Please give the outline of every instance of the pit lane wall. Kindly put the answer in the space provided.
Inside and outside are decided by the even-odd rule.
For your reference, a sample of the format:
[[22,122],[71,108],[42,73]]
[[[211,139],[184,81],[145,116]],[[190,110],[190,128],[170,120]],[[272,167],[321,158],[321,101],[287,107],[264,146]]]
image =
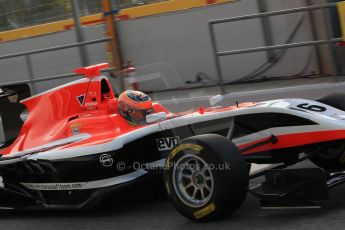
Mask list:
[[[177,81],[166,76],[171,87],[183,86],[185,81],[194,81],[196,76],[200,73],[212,80],[217,79],[207,22],[214,19],[237,16],[259,12],[258,0],[238,0],[219,4],[209,4],[203,7],[191,8],[170,12],[166,12],[130,18],[123,18],[119,23],[119,31],[124,60],[131,61],[137,66],[147,66],[160,62],[171,63],[182,78],[182,81]],[[275,64],[269,64],[266,52],[231,56],[222,58],[222,68],[226,81],[232,81],[246,76],[267,63],[270,67],[263,75],[268,76],[294,76],[300,74],[310,74],[317,73],[319,69],[316,60],[314,47],[288,49]],[[229,50],[265,46],[265,41],[260,18],[246,21],[224,24],[216,28],[218,48],[222,50]],[[33,70],[35,77],[43,77],[67,73],[80,66],[78,48],[72,48],[55,52],[32,55]],[[64,31],[18,40],[0,43],[0,51],[2,55],[36,49],[46,48],[76,42],[75,30],[71,27]],[[274,44],[284,44],[298,23],[303,23],[291,42],[297,42],[313,40],[309,17],[304,13],[271,17],[270,22]],[[1,82],[24,80],[29,78],[24,57],[0,60]],[[268,11],[306,6],[306,1],[272,0],[266,0]],[[87,47],[91,63],[97,63],[107,61],[104,43]],[[86,40],[90,40],[104,37],[104,26],[100,24],[84,28]],[[322,46],[321,58],[326,74],[332,74],[333,70],[332,58],[328,46]],[[317,11],[317,17],[318,39],[325,39],[327,35],[326,31],[327,27],[323,12]],[[71,80],[66,79],[40,83],[36,85],[39,92]],[[159,81],[149,83],[149,85],[163,89]],[[326,1],[316,0],[312,4],[322,4]]]

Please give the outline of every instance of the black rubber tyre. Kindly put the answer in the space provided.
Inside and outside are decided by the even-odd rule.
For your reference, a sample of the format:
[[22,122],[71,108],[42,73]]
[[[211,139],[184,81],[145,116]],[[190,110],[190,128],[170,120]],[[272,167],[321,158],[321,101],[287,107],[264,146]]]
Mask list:
[[310,157],[310,159],[313,163],[322,168],[328,170],[341,169],[345,169],[345,140],[340,140],[342,141],[331,142],[333,143],[327,143],[323,146],[321,146],[316,150],[317,152]]
[[[322,168],[330,170],[335,169],[345,169],[345,140],[340,140],[342,141],[338,141],[331,143],[326,143],[324,146],[320,146],[316,153],[311,156],[310,159],[313,163]],[[327,95],[316,100],[317,101],[333,107],[343,111],[345,111],[345,94],[339,93],[333,93],[328,95]]]
[[[164,176],[166,188],[170,199],[177,210],[184,216],[194,221],[209,221],[223,217],[237,210],[241,205],[245,199],[247,192],[249,177],[249,170],[238,149],[231,141],[222,136],[214,134],[206,134],[189,138],[184,140],[176,147],[171,152],[166,161]],[[194,161],[196,167],[192,167]]]

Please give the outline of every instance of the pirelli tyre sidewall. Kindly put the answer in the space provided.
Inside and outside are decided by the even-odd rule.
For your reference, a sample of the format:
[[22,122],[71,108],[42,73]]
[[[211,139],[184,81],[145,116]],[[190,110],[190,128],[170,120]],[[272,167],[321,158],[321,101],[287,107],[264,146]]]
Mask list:
[[[177,210],[184,216],[195,221],[209,221],[223,217],[237,210],[241,205],[246,197],[249,178],[249,170],[238,149],[232,142],[222,136],[214,134],[206,134],[189,138],[184,140],[176,147],[172,150],[166,161],[164,177],[167,192],[171,201]],[[204,191],[204,199],[199,199],[203,201],[195,204],[193,199],[189,202],[184,194],[188,192],[182,192],[178,188],[189,181],[181,183],[181,180],[176,179],[179,171],[177,171],[180,163],[185,162],[194,158],[202,164],[206,162],[208,172],[205,172],[205,179],[197,180],[198,182],[203,181],[208,184]],[[196,171],[194,174],[193,178],[198,179]],[[194,190],[189,191],[191,195]],[[200,191],[198,196],[201,197]],[[185,174],[188,176],[190,172]],[[208,190],[209,186],[212,189]]]

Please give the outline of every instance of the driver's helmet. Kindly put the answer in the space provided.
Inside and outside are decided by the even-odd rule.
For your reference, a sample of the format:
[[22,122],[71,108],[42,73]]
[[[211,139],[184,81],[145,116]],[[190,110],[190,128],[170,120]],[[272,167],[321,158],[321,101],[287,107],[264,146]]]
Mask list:
[[130,122],[138,125],[145,124],[146,124],[146,115],[154,113],[153,112],[153,108],[151,98],[147,95],[139,91],[130,90],[124,91],[126,92],[121,93],[118,99],[118,110],[119,114],[123,116],[124,118]]

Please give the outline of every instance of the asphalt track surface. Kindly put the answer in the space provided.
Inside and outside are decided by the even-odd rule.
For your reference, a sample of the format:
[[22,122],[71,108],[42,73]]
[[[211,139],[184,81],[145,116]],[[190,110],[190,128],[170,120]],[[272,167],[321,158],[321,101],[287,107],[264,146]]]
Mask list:
[[143,194],[140,190],[136,192],[146,195],[133,195],[120,202],[109,203],[105,206],[102,206],[100,210],[66,211],[0,211],[0,230],[27,230],[31,229],[40,230],[54,230],[61,229],[65,230],[118,229],[179,229],[177,230],[186,229],[206,230],[215,229],[219,230],[226,229],[234,229],[238,230],[247,229],[253,230],[258,229],[272,230],[299,229],[303,230],[316,229],[327,229],[338,230],[345,228],[345,185],[330,190],[330,201],[321,209],[278,210],[264,210],[260,209],[259,201],[250,194],[241,208],[235,213],[225,219],[209,223],[195,223],[188,220],[178,214],[167,200],[156,200],[152,194],[147,189]]

